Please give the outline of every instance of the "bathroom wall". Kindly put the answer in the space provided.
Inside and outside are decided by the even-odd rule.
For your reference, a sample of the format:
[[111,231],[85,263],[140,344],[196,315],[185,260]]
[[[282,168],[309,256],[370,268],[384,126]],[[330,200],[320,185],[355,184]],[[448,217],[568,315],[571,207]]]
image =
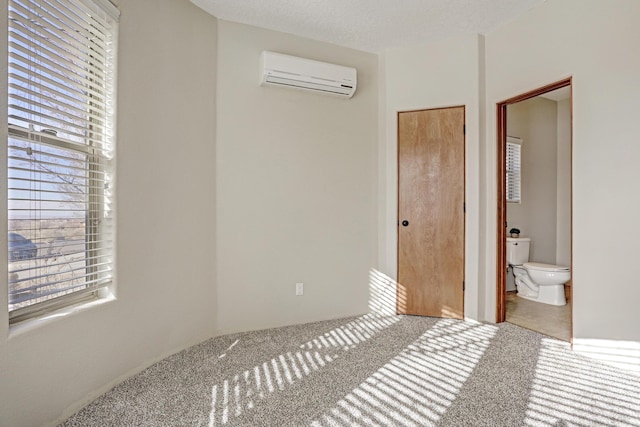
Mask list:
[[540,97],[509,105],[507,112],[507,131],[508,135],[522,138],[521,203],[507,203],[507,229],[514,227],[521,229],[521,237],[531,237],[530,260],[540,262],[555,264],[557,239],[557,160],[558,154],[557,135],[558,135],[556,102]]
[[[523,142],[521,149],[521,162],[527,159],[526,151],[530,151],[532,143],[528,138],[529,120],[528,121],[529,104],[524,102],[507,106],[507,132],[508,136],[521,138]],[[507,203],[507,232],[514,227],[520,229],[522,233],[521,237],[530,237],[529,217],[527,207],[531,199],[529,194],[522,197],[520,203],[515,203],[511,202]],[[521,172],[521,193],[527,193],[524,189],[524,184],[531,180],[524,175],[529,169],[523,166]]]
[[571,266],[571,104],[571,99],[566,99],[557,102],[557,206],[556,233],[556,265]]

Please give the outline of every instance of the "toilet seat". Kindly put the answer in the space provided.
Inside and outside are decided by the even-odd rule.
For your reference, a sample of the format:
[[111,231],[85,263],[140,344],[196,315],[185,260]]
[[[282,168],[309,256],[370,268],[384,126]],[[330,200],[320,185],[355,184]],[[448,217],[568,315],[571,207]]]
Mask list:
[[526,269],[551,272],[560,272],[569,271],[571,268],[563,266],[541,263],[532,262],[530,263],[526,263],[522,265]]

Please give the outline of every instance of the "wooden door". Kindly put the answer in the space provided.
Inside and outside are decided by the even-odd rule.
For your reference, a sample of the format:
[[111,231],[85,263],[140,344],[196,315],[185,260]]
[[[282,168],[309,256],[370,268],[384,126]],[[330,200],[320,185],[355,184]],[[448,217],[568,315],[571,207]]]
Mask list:
[[398,279],[397,312],[403,314],[456,318],[463,318],[464,282],[464,163],[464,107],[402,112],[398,116],[398,183],[399,187],[398,224]]

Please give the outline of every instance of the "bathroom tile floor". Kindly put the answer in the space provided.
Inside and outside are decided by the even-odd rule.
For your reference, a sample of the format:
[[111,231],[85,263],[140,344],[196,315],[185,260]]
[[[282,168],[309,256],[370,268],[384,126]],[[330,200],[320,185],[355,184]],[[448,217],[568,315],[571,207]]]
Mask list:
[[528,300],[517,296],[516,292],[507,292],[506,297],[506,321],[519,326],[525,328],[566,341],[570,341],[571,319],[571,309],[569,301],[565,306],[555,306]]

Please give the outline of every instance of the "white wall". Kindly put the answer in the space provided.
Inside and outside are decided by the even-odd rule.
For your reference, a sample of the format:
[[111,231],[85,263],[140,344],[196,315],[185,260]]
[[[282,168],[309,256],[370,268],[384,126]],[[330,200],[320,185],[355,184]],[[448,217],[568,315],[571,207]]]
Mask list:
[[380,140],[380,152],[384,160],[381,164],[383,181],[379,196],[382,216],[379,231],[379,245],[384,249],[379,251],[379,262],[381,270],[390,277],[397,279],[397,112],[403,111],[456,106],[465,106],[466,136],[466,176],[465,263],[465,316],[474,319],[479,318],[479,296],[483,292],[478,283],[478,219],[479,123],[479,87],[481,40],[478,36],[465,36],[407,48],[387,50],[382,56],[381,65],[385,78],[385,90],[386,105],[381,106],[384,131]]
[[[573,330],[576,341],[603,338],[616,345],[614,341],[640,343],[640,313],[637,306],[640,299],[640,289],[633,266],[638,262],[636,246],[640,238],[637,216],[640,205],[636,187],[640,179],[640,169],[636,165],[640,152],[640,145],[633,142],[637,139],[637,101],[640,97],[640,56],[629,53],[636,51],[640,33],[637,19],[640,14],[640,2],[633,0],[617,0],[614,5],[597,0],[549,0],[518,19],[486,36],[487,94],[488,128],[485,149],[488,161],[483,164],[483,197],[488,200],[483,223],[488,236],[495,236],[495,211],[496,187],[495,164],[496,132],[491,123],[496,123],[495,104],[505,99],[573,75]],[[489,295],[495,295],[495,270],[489,269],[485,278]],[[490,258],[486,265],[495,265],[495,240],[487,239],[485,247]],[[495,305],[488,306],[488,312],[493,312]]]
[[571,99],[566,99],[557,102],[557,162],[558,166],[557,173],[557,212],[556,235],[556,265],[571,266]]
[[531,237],[529,260],[539,262],[554,264],[556,259],[557,186],[557,102],[540,97],[530,99],[507,106],[507,135],[523,138],[521,157],[521,203],[507,203],[507,231],[514,227],[520,229],[523,237]]
[[[218,325],[220,333],[251,330],[360,314],[368,312],[369,272],[375,265],[377,210],[376,200],[377,152],[377,55],[370,54],[281,33],[220,20],[218,28],[218,78],[217,187]],[[354,67],[358,70],[358,89],[353,99],[344,99],[289,89],[259,86],[259,58],[264,49]],[[304,296],[294,296],[295,282],[304,282]]]
[[[121,378],[145,367],[155,360],[212,336],[215,330],[216,305],[214,244],[215,240],[215,155],[214,147],[215,113],[216,20],[185,0],[121,0],[118,108],[117,181],[117,300],[49,322],[19,333],[8,329],[7,311],[0,309],[0,425],[16,427],[40,425],[67,416]],[[6,228],[6,197],[0,197],[0,224]],[[0,305],[7,307],[6,280],[1,280]],[[0,76],[0,84],[6,85],[6,64],[3,60]],[[4,0],[0,4],[1,18],[5,23],[7,6]],[[7,259],[6,245],[0,245],[1,259]],[[6,99],[1,97],[0,109],[6,116]],[[6,277],[6,263],[0,263],[0,276]],[[2,26],[1,43],[6,43],[6,26]],[[6,138],[6,127],[3,123],[0,138]],[[7,171],[2,163],[0,176]]]

